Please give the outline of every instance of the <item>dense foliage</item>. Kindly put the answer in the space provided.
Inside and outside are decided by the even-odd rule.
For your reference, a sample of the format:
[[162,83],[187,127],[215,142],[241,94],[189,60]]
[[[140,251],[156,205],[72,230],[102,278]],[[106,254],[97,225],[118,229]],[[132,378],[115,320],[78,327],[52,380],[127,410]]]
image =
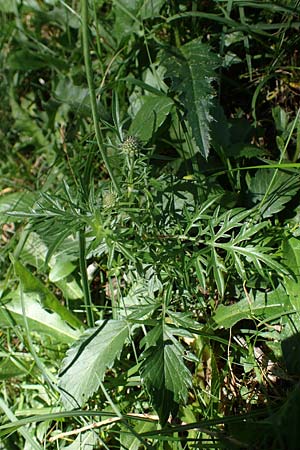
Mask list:
[[0,262],[1,385],[0,408],[3,412],[0,433],[3,449],[179,449],[206,448],[297,449],[299,440],[300,313],[299,286],[300,247],[299,228],[300,155],[299,82],[300,1],[196,0],[186,1],[164,0],[0,0],[1,20],[1,127],[0,204],[2,232]]

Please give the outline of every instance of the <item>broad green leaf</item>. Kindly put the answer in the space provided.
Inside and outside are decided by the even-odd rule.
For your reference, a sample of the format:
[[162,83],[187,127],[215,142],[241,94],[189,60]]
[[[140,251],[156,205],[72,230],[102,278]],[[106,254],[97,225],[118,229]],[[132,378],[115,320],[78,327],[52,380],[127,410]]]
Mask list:
[[161,8],[166,0],[115,0],[113,1],[115,17],[114,30],[113,35],[120,41],[125,38],[131,36],[133,32],[138,32],[143,20],[150,19],[158,16]]
[[74,314],[61,304],[53,293],[37,278],[26,268],[22,265],[19,261],[15,260],[14,263],[15,272],[19,279],[22,286],[24,292],[32,294],[33,293],[37,294],[39,298],[42,305],[46,308],[58,314],[64,320],[68,323],[75,328],[82,328],[82,323]]
[[[77,339],[80,334],[78,330],[75,330],[66,324],[56,312],[48,312],[41,306],[40,295],[36,292],[28,292],[23,294],[23,298],[26,316],[30,330],[36,332],[45,334],[51,337],[58,342],[71,343]],[[21,300],[20,291],[12,292],[9,297],[3,299],[2,305],[0,309],[0,323],[2,327],[13,327],[17,325],[24,327],[24,317]]]
[[141,4],[140,11],[141,19],[143,20],[151,18],[153,18],[159,15],[160,10],[165,2],[165,0],[140,0],[140,6]]
[[62,291],[63,295],[65,298],[70,300],[81,299],[83,298],[83,293],[81,288],[75,277],[72,276],[67,279],[63,279],[55,283],[58,288]]
[[184,363],[184,348],[174,336],[172,328],[166,325],[159,324],[149,332],[145,340],[147,347],[141,356],[141,376],[162,423],[166,422],[171,414],[175,416],[178,409],[178,405],[186,402],[189,388],[191,387],[191,374]]
[[95,393],[99,387],[99,381],[103,381],[106,370],[112,367],[115,361],[120,355],[129,334],[128,323],[124,320],[112,320],[108,321],[99,321],[96,328],[87,330],[73,346],[68,350],[67,355],[63,362],[60,375],[60,380],[59,385],[62,390],[62,400],[66,408],[73,408],[84,404],[93,393]]
[[201,43],[201,39],[196,39],[184,45],[178,49],[173,48],[166,52],[162,58],[162,64],[167,68],[165,78],[171,78],[172,82],[172,90],[179,93],[182,102],[187,112],[187,119],[191,127],[193,136],[200,152],[203,157],[207,158],[209,153],[210,141],[210,123],[212,119],[211,113],[213,93],[212,82],[216,77],[215,69],[219,66],[220,62],[218,57],[210,51],[210,47],[206,44]]
[[45,136],[43,130],[38,121],[34,109],[34,99],[32,94],[28,94],[26,97],[21,99],[20,104],[15,98],[13,89],[11,86],[10,91],[10,105],[13,119],[15,120],[14,125],[19,132],[20,130],[20,142],[25,142],[25,145],[32,143],[39,147],[43,147],[47,148],[49,146],[49,142]]
[[16,9],[15,5],[14,4],[11,0],[0,0],[0,9],[2,13],[14,13]]
[[163,96],[152,96],[148,95],[143,97],[143,104],[137,113],[129,129],[129,134],[139,137],[143,141],[147,142],[158,129],[162,125],[174,104],[173,100],[167,97]]
[[281,135],[287,130],[287,128],[289,120],[289,116],[285,110],[278,105],[273,108],[272,109],[272,114],[277,132]]
[[[282,339],[286,339],[289,343],[294,335],[297,336],[296,331],[300,332],[300,239],[291,236],[289,239],[284,240],[282,245],[284,262],[292,271],[292,275],[284,277],[284,285],[289,297],[294,313],[291,318],[285,317],[283,320],[285,327],[282,333]],[[297,349],[295,356],[292,351],[288,352],[292,355],[291,359],[298,363],[298,367],[300,367],[299,353]]]
[[73,13],[71,8],[63,7],[55,7],[50,11],[49,12],[43,11],[43,13],[39,15],[42,16],[45,22],[49,22],[53,23],[54,22],[58,23],[60,27],[62,27],[66,30],[70,27],[74,28],[76,29],[80,27],[80,17],[77,15]]
[[128,37],[139,30],[140,26],[140,18],[137,17],[137,12],[140,4],[140,0],[113,0],[113,9],[115,16],[115,18],[113,30],[113,34],[119,42]]
[[69,275],[74,271],[76,265],[72,264],[72,263],[68,257],[61,256],[61,258],[56,260],[49,274],[49,280],[54,283],[61,280]]
[[285,278],[285,286],[290,297],[292,302],[296,300],[299,309],[300,288],[300,240],[295,237],[290,237],[289,239],[285,239],[282,245],[284,262],[286,266],[290,268],[294,276],[290,276]]
[[251,200],[255,203],[261,202],[260,209],[262,217],[265,218],[270,217],[284,209],[286,205],[299,190],[300,186],[300,179],[299,175],[295,175],[272,169],[259,169],[251,180],[249,187],[249,190],[251,194]]
[[35,10],[37,11],[41,11],[41,5],[39,1],[40,0],[17,0],[13,1],[9,0],[0,0],[0,11],[3,13],[18,13],[18,8],[23,7],[27,7],[25,8]]
[[252,319],[257,318],[264,319],[268,319],[274,316],[279,316],[289,310],[292,311],[292,307],[290,303],[287,295],[282,288],[278,288],[277,290],[267,293],[258,292],[254,298],[249,294],[249,298],[245,298],[234,304],[227,306],[221,305],[217,308],[216,312],[212,318],[212,323],[215,328],[229,328],[233,326],[238,322],[245,319]]

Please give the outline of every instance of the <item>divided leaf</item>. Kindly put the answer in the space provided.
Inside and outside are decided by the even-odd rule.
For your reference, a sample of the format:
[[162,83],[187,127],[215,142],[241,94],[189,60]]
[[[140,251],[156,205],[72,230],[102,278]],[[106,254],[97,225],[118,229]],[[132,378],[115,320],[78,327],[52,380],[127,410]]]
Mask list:
[[184,363],[184,348],[176,338],[173,333],[172,328],[166,325],[159,324],[149,332],[147,336],[147,347],[141,356],[142,363],[141,368],[141,375],[154,406],[159,416],[162,423],[166,423],[170,415],[175,415],[178,409],[179,404],[186,402],[189,388],[191,387],[191,374]]
[[106,370],[112,367],[115,361],[120,355],[129,334],[128,323],[124,320],[105,320],[97,322],[97,328],[87,330],[75,344],[69,349],[65,358],[61,369],[59,386],[62,391],[62,400],[66,408],[75,408],[83,404],[96,392],[104,378]]
[[210,123],[212,119],[211,113],[213,93],[212,81],[216,79],[215,69],[220,65],[219,57],[210,51],[210,47],[206,44],[201,43],[201,39],[195,39],[177,49],[172,49],[168,50],[162,59],[163,65],[167,68],[165,78],[171,78],[172,82],[172,90],[178,92],[181,100],[187,112],[187,119],[191,127],[193,136],[201,155],[206,158],[208,157],[211,137],[210,134]]

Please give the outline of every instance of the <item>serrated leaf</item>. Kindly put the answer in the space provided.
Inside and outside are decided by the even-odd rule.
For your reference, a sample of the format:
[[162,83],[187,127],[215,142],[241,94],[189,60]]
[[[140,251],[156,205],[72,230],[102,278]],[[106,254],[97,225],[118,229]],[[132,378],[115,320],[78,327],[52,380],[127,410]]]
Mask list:
[[200,152],[203,157],[207,158],[209,153],[210,141],[210,123],[212,120],[211,113],[213,93],[212,82],[216,77],[215,69],[220,65],[219,57],[210,51],[210,47],[206,44],[201,43],[201,39],[196,39],[178,48],[166,51],[165,57],[162,58],[162,63],[167,68],[165,77],[172,79],[172,90],[178,92],[181,100],[187,112],[187,119],[191,127],[193,136]]
[[174,417],[177,412],[179,404],[186,402],[189,388],[191,387],[191,374],[183,362],[184,354],[184,348],[174,336],[171,328],[166,325],[159,324],[149,332],[146,339],[147,347],[141,356],[142,363],[141,366],[141,376],[162,423],[166,423],[171,413]]
[[[30,293],[23,293],[23,298],[26,316],[30,330],[36,332],[45,334],[51,337],[57,342],[70,343],[74,342],[79,336],[79,331],[72,328],[65,323],[58,314],[53,312],[51,313],[45,310],[40,303],[40,297],[35,291]],[[0,311],[0,325],[3,327],[13,327],[17,325],[24,327],[24,317],[21,300],[20,293],[18,290],[10,294],[9,298],[4,299]],[[9,300],[10,298],[11,300],[4,304],[5,300]]]
[[75,344],[68,350],[67,355],[63,362],[60,375],[60,380],[59,385],[62,390],[62,400],[66,408],[73,408],[84,404],[92,394],[96,392],[104,378],[106,370],[112,367],[115,361],[120,355],[124,345],[129,335],[128,323],[124,320],[97,321],[97,327],[87,330]]
[[221,304],[217,309],[215,314],[212,318],[212,321],[214,328],[229,328],[233,326],[238,322],[245,319],[263,318],[262,317],[267,319],[273,316],[282,314],[288,310],[292,311],[292,307],[290,303],[287,295],[282,288],[279,288],[274,291],[267,293],[258,292],[254,298],[245,298],[235,304],[227,306]]

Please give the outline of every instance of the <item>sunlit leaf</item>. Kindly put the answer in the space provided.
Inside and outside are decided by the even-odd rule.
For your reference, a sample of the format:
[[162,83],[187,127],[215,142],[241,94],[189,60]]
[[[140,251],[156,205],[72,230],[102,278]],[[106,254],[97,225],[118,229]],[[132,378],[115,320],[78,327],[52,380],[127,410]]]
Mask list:
[[[55,312],[50,312],[43,308],[40,301],[40,295],[36,292],[22,293],[26,317],[30,331],[48,335],[56,341],[58,342],[71,343],[75,341],[80,335],[79,331],[72,328]],[[20,290],[12,292],[9,297],[4,298],[0,310],[0,323],[2,327],[8,327],[12,328],[16,325],[23,327],[25,327]]]
[[124,320],[111,320],[109,321],[99,321],[96,328],[87,330],[73,346],[69,349],[65,358],[61,369],[59,385],[62,391],[62,400],[66,408],[73,408],[84,404],[92,394],[96,392],[99,387],[100,381],[103,381],[107,369],[111,368],[120,354],[129,334],[128,323]]

